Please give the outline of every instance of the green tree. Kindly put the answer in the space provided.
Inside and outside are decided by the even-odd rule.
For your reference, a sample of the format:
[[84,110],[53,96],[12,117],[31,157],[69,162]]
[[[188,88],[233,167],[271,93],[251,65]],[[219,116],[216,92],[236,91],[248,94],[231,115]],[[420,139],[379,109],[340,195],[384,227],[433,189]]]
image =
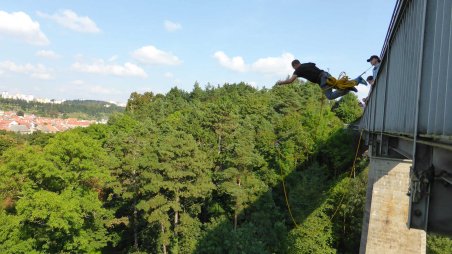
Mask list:
[[348,93],[339,100],[335,106],[333,110],[335,113],[343,122],[348,124],[353,122],[357,120],[362,115],[363,111],[362,107],[359,104],[359,102],[357,96],[351,93]]
[[[145,183],[143,173],[156,163],[156,158],[154,144],[156,140],[156,136],[154,126],[148,122],[140,123],[127,115],[115,116],[110,123],[114,133],[105,143],[104,147],[110,156],[111,164],[110,170],[116,181],[111,183],[109,187],[111,191],[108,205],[117,210],[116,217],[116,222],[113,229],[126,225],[128,228],[123,232],[120,230],[112,230],[120,235],[117,237],[124,237],[123,242],[128,250],[130,241],[133,243],[132,249],[136,250],[140,250],[139,235],[140,218],[137,206],[143,195],[142,189]],[[132,235],[132,241],[130,239],[129,235]]]
[[[202,87],[197,83],[191,93],[173,87],[167,94],[131,93],[125,113],[118,113],[100,102],[71,101],[62,105],[45,105],[0,101],[9,107],[46,114],[73,116],[110,114],[108,124],[75,129],[61,134],[24,136],[8,133],[1,133],[0,150],[3,154],[0,160],[0,248],[5,253],[127,253],[344,253],[354,251],[358,243],[365,188],[365,177],[359,174],[353,179],[344,175],[353,162],[356,136],[344,129],[344,121],[350,121],[354,105],[353,98],[345,97],[338,103],[326,100],[318,85],[307,82],[258,90],[244,83]],[[289,216],[281,182],[284,178],[291,210],[299,227],[294,226]],[[76,113],[75,108],[84,110]],[[361,164],[356,172],[361,172]]]
[[287,253],[317,253],[321,254],[326,253],[336,253],[336,250],[332,246],[334,241],[331,222],[326,214],[325,214],[321,208],[317,209],[311,214],[306,219],[300,226],[294,229],[289,233],[288,240],[288,249]]
[[[158,136],[158,149],[156,152],[158,159],[158,163],[147,170],[143,177],[147,179],[147,184],[142,188],[146,196],[138,205],[140,209],[144,211],[146,220],[152,224],[156,224],[160,227],[159,234],[159,240],[161,247],[160,251],[167,254],[169,246],[173,253],[188,253],[194,250],[186,249],[181,249],[181,247],[190,248],[195,245],[192,243],[185,243],[181,246],[179,243],[188,241],[183,236],[187,236],[185,227],[191,227],[197,224],[192,221],[199,215],[202,202],[211,191],[213,187],[209,172],[212,166],[203,151],[199,150],[192,136],[183,132],[169,128]],[[181,214],[186,214],[182,218]]]
[[0,168],[0,193],[2,200],[8,200],[3,208],[2,215],[6,220],[5,227],[1,227],[1,235],[7,234],[11,237],[0,241],[1,249],[9,253],[14,253],[19,250],[11,243],[17,243],[21,251],[26,249],[32,252],[56,253],[61,252],[91,253],[100,251],[110,240],[105,226],[112,217],[111,213],[102,206],[102,191],[107,181],[111,180],[105,165],[106,155],[99,144],[85,136],[69,132],[60,134],[50,140],[48,144],[42,149],[38,147],[30,146],[8,150],[3,156],[3,163]]
[[452,240],[450,237],[433,234],[428,234],[427,237],[427,253],[432,254],[446,254],[451,252],[452,248]]

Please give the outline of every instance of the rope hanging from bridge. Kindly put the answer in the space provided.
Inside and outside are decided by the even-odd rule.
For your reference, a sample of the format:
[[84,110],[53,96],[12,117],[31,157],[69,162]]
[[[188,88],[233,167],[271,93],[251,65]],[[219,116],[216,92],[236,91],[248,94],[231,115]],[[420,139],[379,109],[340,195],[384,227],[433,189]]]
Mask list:
[[[284,176],[283,171],[281,166],[280,168],[280,173],[283,190],[284,195],[287,208],[292,221],[296,228],[298,227],[298,225],[293,215],[288,197],[287,190],[285,184]],[[326,97],[322,96],[322,100],[320,113],[319,120],[317,126],[319,126],[323,117],[323,108],[325,100],[325,98]],[[278,148],[276,150],[280,158],[282,157],[281,153]],[[275,146],[278,146],[279,142],[278,144],[279,139],[275,142]]]
[[[288,196],[283,171],[281,166],[280,169],[280,173],[283,190],[285,201],[288,211],[290,218],[297,229],[298,225],[293,215],[291,208],[290,202]],[[359,149],[361,142],[362,138],[363,130],[361,130],[360,135],[357,146],[354,159],[353,161],[353,165],[350,171],[349,177],[355,177],[356,167],[356,162],[358,155]],[[337,206],[330,219],[331,220],[334,218],[345,197],[346,193],[344,192],[338,205]],[[317,125],[318,127],[323,116],[323,106],[324,100],[322,100],[321,111],[320,110],[319,124]],[[276,150],[280,158],[282,158],[282,155],[278,148]],[[276,141],[274,146],[278,146],[278,141]],[[345,78],[348,79],[348,77],[344,75]]]
[[[363,130],[361,130],[359,139],[356,151],[355,156],[353,163],[353,165],[350,171],[349,177],[351,178],[352,176],[353,178],[355,177],[356,167],[356,161],[358,154],[361,141],[363,132]],[[336,214],[339,209],[340,205],[341,206],[346,194],[346,192],[344,192],[339,203],[336,208],[333,214],[330,219],[331,221],[335,216]]]

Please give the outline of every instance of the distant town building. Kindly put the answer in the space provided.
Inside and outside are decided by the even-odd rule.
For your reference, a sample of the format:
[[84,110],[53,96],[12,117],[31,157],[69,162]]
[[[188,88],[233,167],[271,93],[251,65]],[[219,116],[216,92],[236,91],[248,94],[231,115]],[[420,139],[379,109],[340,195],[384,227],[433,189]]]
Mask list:
[[31,95],[20,94],[10,95],[8,92],[4,91],[2,92],[1,93],[1,98],[7,99],[11,99],[22,100],[29,102],[31,101],[36,102],[43,103],[60,104],[64,102],[66,100],[59,100],[44,98],[35,98],[35,96]]
[[79,120],[75,118],[70,118],[66,119],[56,118],[38,117],[32,114],[24,114],[24,116],[17,116],[16,112],[7,111],[0,115],[0,130],[12,131],[18,133],[25,134],[29,134],[34,132],[39,131],[47,133],[54,133],[63,131],[74,128],[81,127],[87,127],[92,124],[101,123],[105,123],[106,121],[99,122],[88,120]]
[[28,134],[32,133],[32,131],[24,125],[13,125],[11,126],[10,126],[9,130],[17,133],[24,134]]

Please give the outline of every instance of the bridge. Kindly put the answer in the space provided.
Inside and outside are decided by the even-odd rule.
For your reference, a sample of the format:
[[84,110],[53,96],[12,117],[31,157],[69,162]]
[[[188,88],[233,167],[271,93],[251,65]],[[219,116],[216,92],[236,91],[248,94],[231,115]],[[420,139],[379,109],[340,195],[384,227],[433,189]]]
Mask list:
[[452,17],[452,0],[398,0],[396,4],[381,54],[382,63],[359,126],[364,132],[365,142],[369,145],[370,167],[360,253],[425,253],[426,232],[430,232],[452,235]]

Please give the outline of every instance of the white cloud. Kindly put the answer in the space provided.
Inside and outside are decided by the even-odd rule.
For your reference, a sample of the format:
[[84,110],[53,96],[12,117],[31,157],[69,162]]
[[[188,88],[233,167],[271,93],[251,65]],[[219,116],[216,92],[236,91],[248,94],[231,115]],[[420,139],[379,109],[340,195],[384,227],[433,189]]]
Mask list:
[[255,72],[257,72],[272,75],[286,75],[292,72],[293,72],[293,70],[291,66],[291,61],[295,59],[295,58],[292,54],[288,53],[285,53],[278,57],[271,57],[261,58],[256,61],[251,65],[251,69]]
[[173,65],[177,65],[182,63],[182,62],[178,57],[174,55],[170,52],[166,52],[162,50],[158,49],[152,45],[148,45],[140,48],[136,50],[132,53],[132,56],[137,60],[143,63],[148,64],[152,64]]
[[42,72],[35,72],[37,73],[32,73],[31,76],[33,78],[43,80],[51,80],[55,78],[49,73],[45,72],[40,73]]
[[164,25],[165,29],[170,32],[171,32],[182,29],[182,25],[180,23],[176,23],[168,20],[165,20]]
[[248,70],[248,66],[245,63],[244,59],[240,56],[236,56],[231,58],[228,56],[222,51],[218,51],[214,53],[213,57],[218,60],[218,61],[223,67],[236,71],[240,72],[244,72]]
[[91,33],[97,33],[101,31],[97,26],[95,22],[86,16],[80,16],[72,10],[61,10],[51,15],[40,12],[36,13],[41,17],[46,18],[54,21],[60,25],[64,27],[78,32]]
[[173,73],[169,72],[165,72],[167,73],[164,73],[164,77],[167,78],[173,78],[174,74],[173,76]]
[[356,87],[358,91],[359,92],[354,95],[357,95],[359,99],[361,99],[367,97],[369,92],[370,87],[370,83],[368,86],[360,85],[356,86]]
[[71,82],[72,84],[77,85],[81,85],[85,83],[83,80],[75,80]]
[[[75,87],[74,85],[74,80],[73,82],[72,80],[71,85],[59,86],[58,90],[63,93],[79,93],[81,92],[83,97],[86,97],[87,94],[92,95],[96,98],[100,94],[107,95],[111,95],[122,94],[120,90],[110,87],[101,86],[99,85],[85,84],[85,82],[78,84],[77,83]],[[93,96],[89,96],[87,97],[91,97]]]
[[290,63],[294,58],[293,54],[288,53],[284,53],[280,56],[276,57],[270,57],[260,58],[251,64],[246,64],[245,60],[240,56],[236,56],[231,58],[222,51],[218,51],[214,53],[214,58],[224,67],[235,71],[242,72],[252,72],[261,73],[269,75],[286,75],[291,73],[292,71]]
[[98,60],[94,62],[89,64],[79,62],[75,62],[72,66],[73,69],[81,72],[97,74],[111,75],[120,76],[133,76],[137,77],[146,78],[147,74],[142,68],[134,64],[127,62],[122,65],[116,64],[109,64],[102,60]]
[[37,56],[49,59],[56,59],[60,58],[60,55],[59,55],[53,51],[51,50],[41,50],[36,52],[36,56]]
[[49,41],[44,33],[40,30],[40,25],[37,21],[33,21],[27,13],[21,12],[16,12],[8,13],[0,10],[0,35],[11,36],[16,38],[21,39],[31,44],[40,45],[45,45],[49,44]]
[[111,56],[108,60],[109,62],[113,62],[117,60],[118,58],[118,56],[116,55]]
[[4,62],[0,62],[0,70],[7,72],[18,73],[23,74],[27,74],[31,77],[35,79],[47,80],[54,79],[53,75],[52,74],[53,70],[48,68],[41,64],[34,65],[28,63],[23,65],[17,64],[11,61],[2,61]]
[[95,85],[97,86],[91,86],[87,87],[89,91],[95,94],[121,94],[121,92],[119,90],[112,88],[100,86]]

